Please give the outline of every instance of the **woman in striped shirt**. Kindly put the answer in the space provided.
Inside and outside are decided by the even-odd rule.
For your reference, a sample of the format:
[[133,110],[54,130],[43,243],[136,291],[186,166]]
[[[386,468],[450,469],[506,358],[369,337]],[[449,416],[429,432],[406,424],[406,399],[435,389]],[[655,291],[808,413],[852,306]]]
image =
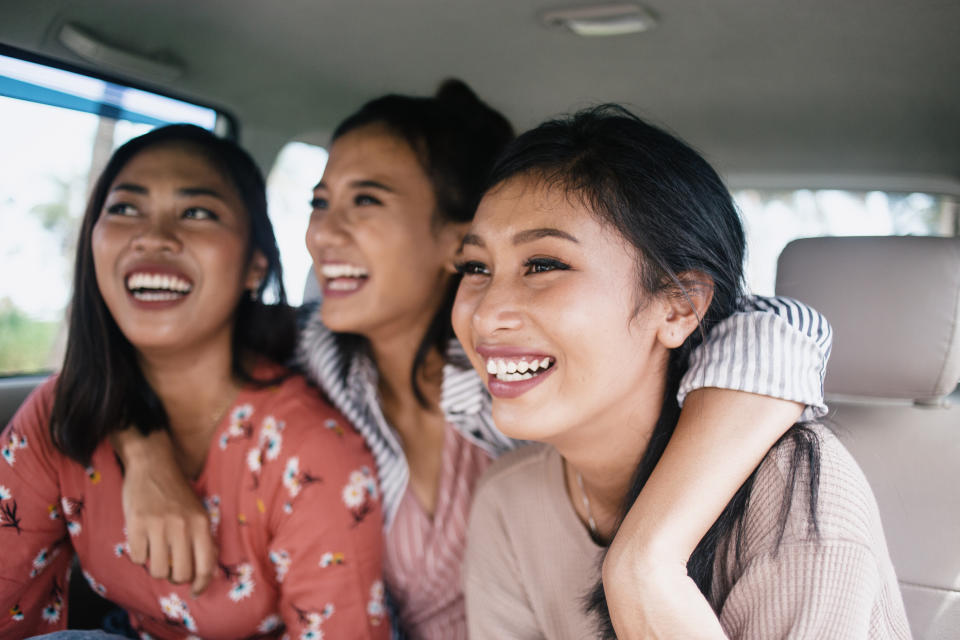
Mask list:
[[[489,396],[452,333],[450,311],[459,280],[452,267],[492,162],[513,137],[510,124],[459,81],[446,81],[433,98],[389,95],[369,102],[336,128],[324,177],[315,189],[307,242],[323,292],[323,306],[309,311],[300,344],[300,361],[309,376],[365,437],[377,462],[386,528],[385,577],[401,627],[411,638],[466,638],[460,567],[465,546],[466,521],[475,482],[495,457],[519,444],[498,432],[492,422]],[[813,418],[824,413],[821,384],[830,344],[830,328],[817,312],[788,299],[755,299],[712,331],[679,389],[680,401],[691,391],[671,446],[635,506],[617,542],[625,556],[671,576],[742,482],[772,443],[803,413]],[[177,482],[158,464],[128,457],[130,503],[145,503],[155,495],[143,487]],[[153,522],[171,522],[192,513],[186,499],[164,501],[153,509]],[[150,544],[168,544],[160,525],[144,533]],[[717,471],[707,487],[696,473],[707,464]],[[672,594],[651,593],[671,606]]]

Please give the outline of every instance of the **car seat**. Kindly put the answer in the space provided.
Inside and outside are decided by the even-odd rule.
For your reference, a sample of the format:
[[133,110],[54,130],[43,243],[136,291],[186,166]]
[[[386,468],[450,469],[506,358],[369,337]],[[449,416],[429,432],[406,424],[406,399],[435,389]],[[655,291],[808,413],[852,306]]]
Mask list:
[[960,376],[960,238],[910,237],[833,237],[796,240],[786,247],[779,258],[776,293],[800,299],[822,312],[834,327],[833,351],[825,380],[825,391],[831,410],[826,422],[859,462],[874,491],[914,637],[920,640],[960,638],[960,413],[960,398],[956,391]]

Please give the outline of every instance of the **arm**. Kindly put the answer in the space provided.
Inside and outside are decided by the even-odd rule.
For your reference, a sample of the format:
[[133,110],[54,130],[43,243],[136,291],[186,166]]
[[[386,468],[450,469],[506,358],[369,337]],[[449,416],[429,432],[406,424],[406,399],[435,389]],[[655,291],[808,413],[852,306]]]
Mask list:
[[24,637],[61,630],[66,627],[66,575],[73,553],[65,523],[60,511],[60,490],[56,464],[63,462],[50,443],[48,428],[53,388],[52,379],[32,393],[0,436],[3,458],[0,462],[0,544],[4,547],[3,560],[0,564],[0,637]]
[[821,384],[830,348],[830,326],[818,313],[794,301],[779,299],[751,299],[745,312],[735,314],[714,328],[706,342],[691,355],[690,368],[680,385],[680,401],[686,400],[673,436],[655,470],[626,517],[604,561],[603,580],[614,626],[621,638],[664,637],[719,638],[723,633],[709,604],[686,573],[686,560],[729,500],[774,443],[799,417],[810,418],[825,414]]
[[216,562],[217,554],[205,510],[177,464],[169,434],[165,431],[155,431],[145,437],[132,427],[112,435],[113,445],[124,466],[123,503],[130,559],[135,563],[146,564],[148,559],[150,572],[153,577],[179,583],[191,582],[194,595],[204,592],[211,579]]
[[[327,409],[324,415],[314,415],[303,430],[305,437],[284,444],[278,459],[265,465],[273,479],[264,478],[264,501],[269,500],[270,525],[269,558],[280,593],[279,611],[289,637],[303,637],[311,631],[321,631],[324,638],[389,638],[391,627],[385,609],[382,575],[382,518],[373,461],[361,437],[346,426],[340,436],[333,430],[316,428],[316,424],[332,420],[347,425],[340,416]],[[293,421],[287,416],[287,433],[291,430]]]

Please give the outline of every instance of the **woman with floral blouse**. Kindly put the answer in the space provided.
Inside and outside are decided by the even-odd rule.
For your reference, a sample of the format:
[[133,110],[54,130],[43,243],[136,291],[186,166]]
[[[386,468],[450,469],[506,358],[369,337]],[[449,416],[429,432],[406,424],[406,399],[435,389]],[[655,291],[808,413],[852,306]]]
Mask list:
[[[91,588],[128,610],[132,627],[144,638],[218,637],[383,638],[390,632],[383,605],[381,514],[373,461],[362,438],[302,378],[277,365],[291,357],[295,339],[294,317],[285,303],[278,252],[266,210],[263,180],[251,158],[234,144],[195,127],[179,125],[154,130],[118,148],[94,189],[82,226],[77,254],[68,346],[63,369],[34,392],[3,432],[0,468],[0,542],[5,550],[0,572],[0,637],[23,637],[65,628],[67,581],[74,553]],[[131,561],[120,493],[125,473],[110,444],[110,434],[127,427],[169,433],[178,466],[204,505],[218,555],[210,586],[198,596],[188,584],[167,581],[193,569],[177,565],[182,550],[152,547],[145,566]],[[269,288],[278,305],[264,305],[259,299]]]

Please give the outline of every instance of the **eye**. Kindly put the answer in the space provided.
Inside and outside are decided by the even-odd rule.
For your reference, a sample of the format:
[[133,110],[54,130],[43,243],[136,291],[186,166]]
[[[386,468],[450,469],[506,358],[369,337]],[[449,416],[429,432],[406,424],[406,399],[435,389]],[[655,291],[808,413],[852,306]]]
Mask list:
[[326,198],[320,197],[315,197],[309,201],[312,210],[326,210],[328,207],[328,202]]
[[366,194],[358,194],[354,199],[355,205],[359,206],[363,206],[380,205],[381,201],[374,197],[370,195]]
[[190,207],[183,212],[182,216],[184,219],[201,220],[211,220],[215,221],[219,219],[217,215],[208,209],[200,207]]
[[108,214],[124,216],[134,216],[138,214],[138,211],[135,206],[125,203],[117,203],[108,207],[106,210]]
[[526,268],[526,274],[534,274],[543,273],[551,271],[561,271],[570,269],[569,265],[559,260],[552,258],[543,258],[539,257],[527,260],[524,264]]
[[466,261],[455,264],[455,268],[458,273],[465,276],[475,275],[484,276],[488,276],[490,273],[488,267],[482,262],[472,260],[470,261]]

